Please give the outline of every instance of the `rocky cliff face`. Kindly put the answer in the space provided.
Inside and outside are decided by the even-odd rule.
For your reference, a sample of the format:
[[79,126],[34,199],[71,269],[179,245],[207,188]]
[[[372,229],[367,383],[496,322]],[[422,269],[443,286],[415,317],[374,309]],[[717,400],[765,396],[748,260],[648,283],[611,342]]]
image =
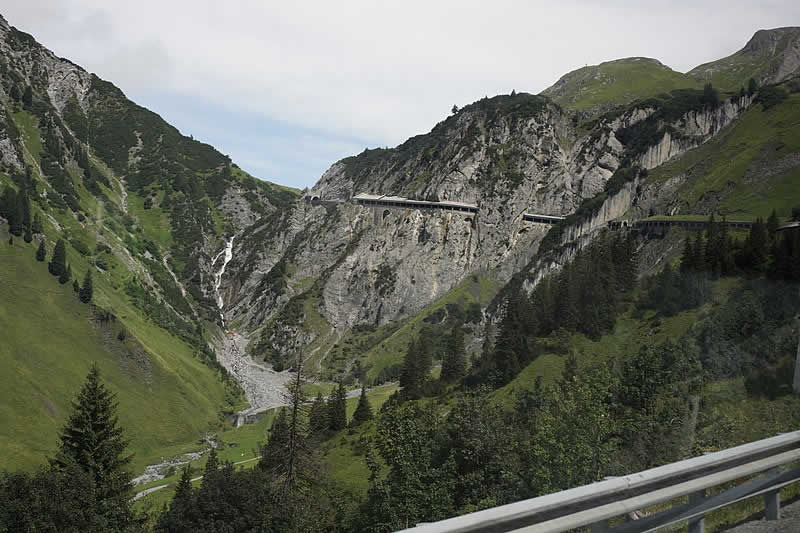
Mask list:
[[[394,149],[370,150],[334,164],[292,210],[241,234],[234,256],[235,277],[227,286],[229,317],[261,336],[262,342],[253,345],[254,351],[266,351],[274,361],[288,360],[295,353],[318,356],[355,326],[376,327],[412,316],[446,294],[473,273],[488,273],[502,283],[527,267],[534,282],[566,261],[609,222],[636,209],[637,181],[628,182],[604,200],[590,216],[565,225],[557,244],[564,252],[534,268],[530,264],[550,226],[523,221],[523,212],[569,216],[586,201],[600,195],[615,172],[625,165],[651,169],[712,138],[751,102],[746,98],[711,109],[692,109],[670,122],[661,119],[656,106],[644,104],[593,122],[589,132],[577,130],[570,115],[545,98],[522,94],[477,101],[437,125],[429,134],[413,138]],[[358,193],[382,194],[434,201],[455,201],[478,205],[478,213],[363,206],[351,200]],[[660,140],[639,154],[617,138],[623,131],[652,119]]]

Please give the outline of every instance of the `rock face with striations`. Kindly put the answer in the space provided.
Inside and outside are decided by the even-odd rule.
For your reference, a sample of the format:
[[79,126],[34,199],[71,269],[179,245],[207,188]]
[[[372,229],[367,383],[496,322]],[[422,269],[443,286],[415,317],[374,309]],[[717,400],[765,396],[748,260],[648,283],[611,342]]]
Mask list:
[[[672,122],[658,121],[655,108],[633,106],[628,111],[596,121],[588,133],[577,130],[570,115],[547,98],[522,93],[480,100],[437,124],[430,133],[412,138],[396,148],[370,150],[335,163],[292,209],[255,225],[238,237],[226,295],[230,296],[229,317],[262,336],[257,348],[272,351],[274,360],[287,360],[292,354],[324,351],[355,326],[379,326],[414,315],[447,293],[473,273],[485,273],[504,283],[531,262],[549,226],[523,221],[523,213],[566,215],[575,212],[582,203],[600,193],[631,152],[618,137],[619,132],[651,119],[664,134],[653,148],[637,155],[636,164],[649,169],[711,138],[750,102],[727,103],[713,111],[692,110]],[[455,201],[477,205],[478,213],[363,206],[351,200],[359,193],[397,196],[426,201]],[[608,200],[597,217],[565,232],[563,239],[590,239],[592,232],[632,208],[630,186]]]

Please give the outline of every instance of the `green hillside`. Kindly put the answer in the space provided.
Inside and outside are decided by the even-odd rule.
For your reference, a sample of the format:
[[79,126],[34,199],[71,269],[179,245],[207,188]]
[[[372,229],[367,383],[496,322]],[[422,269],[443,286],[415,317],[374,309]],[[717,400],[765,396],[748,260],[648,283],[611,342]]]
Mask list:
[[751,77],[760,83],[766,82],[783,81],[789,72],[784,68],[783,63],[787,54],[791,55],[792,48],[800,38],[800,27],[788,27],[768,30],[759,30],[742,49],[727,57],[697,66],[686,74],[691,77],[703,82],[710,81],[714,86],[724,90],[736,91],[741,87],[747,87],[748,81]]
[[697,81],[662,64],[653,58],[634,57],[606,62],[596,65],[583,67],[565,75],[556,83],[541,93],[567,108],[583,110],[599,107],[607,108],[612,106],[626,104],[638,99],[649,97],[681,88],[696,88],[700,86]]
[[[712,205],[733,218],[740,217],[768,216],[774,208],[785,218],[800,201],[800,163],[797,158],[800,151],[800,92],[788,94],[785,100],[765,110],[761,104],[756,104],[711,141],[650,172],[648,179],[654,182],[663,182],[675,176],[683,176],[687,179],[680,189],[680,198],[685,204],[684,212],[693,213],[702,212]],[[792,89],[785,87],[787,93]]]
[[[9,246],[6,227],[0,227],[0,330],[3,334],[0,344],[0,364],[3,368],[2,379],[3,401],[0,407],[0,447],[3,451],[2,468],[28,468],[41,463],[54,451],[59,431],[70,409],[70,403],[83,381],[91,364],[96,362],[110,387],[118,396],[121,423],[126,428],[135,457],[134,466],[137,470],[160,456],[164,447],[195,440],[218,422],[218,413],[225,405],[225,389],[215,373],[194,356],[192,348],[136,314],[100,276],[95,279],[96,300],[104,305],[114,303],[118,319],[103,323],[96,308],[79,302],[69,283],[61,285],[47,271],[47,264],[35,261],[35,243],[26,244],[19,237]],[[74,273],[82,273],[85,267],[75,254],[69,254]],[[121,330],[128,334],[120,341]]]

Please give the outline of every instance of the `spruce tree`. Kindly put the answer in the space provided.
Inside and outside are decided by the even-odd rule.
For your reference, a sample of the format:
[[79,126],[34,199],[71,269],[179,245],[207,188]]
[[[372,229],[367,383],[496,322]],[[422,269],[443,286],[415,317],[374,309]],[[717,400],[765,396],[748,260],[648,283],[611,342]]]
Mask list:
[[440,378],[443,382],[451,383],[459,380],[466,374],[466,359],[463,339],[464,335],[463,330],[459,327],[455,327],[448,337],[445,352],[442,363]]
[[23,93],[22,98],[22,102],[25,108],[28,109],[32,104],[32,90],[31,86],[26,86]]
[[66,251],[64,241],[60,238],[56,244],[50,261],[48,267],[49,272],[54,276],[60,276],[66,271]]
[[346,411],[346,391],[342,382],[339,382],[338,387],[330,394],[328,401],[328,411],[329,429],[333,431],[338,431],[343,429],[347,426]]
[[116,415],[117,405],[114,395],[102,383],[97,365],[93,365],[84,384],[72,405],[72,411],[61,433],[58,451],[50,463],[55,469],[65,471],[75,465],[93,478],[98,506],[97,513],[108,521],[108,530],[122,530],[131,521],[131,474],[126,470],[132,458],[126,451],[128,443],[124,436]]
[[682,273],[690,272],[695,270],[695,265],[693,264],[695,257],[691,236],[687,235],[684,243],[684,247],[681,258],[680,263],[680,269]]
[[319,391],[311,407],[309,413],[309,430],[312,435],[321,433],[327,430],[329,425],[327,407],[324,398]]
[[182,469],[181,477],[167,511],[162,513],[159,517],[155,530],[161,532],[165,532],[176,533],[186,531],[190,531],[195,528],[193,522],[195,506],[194,497],[194,493],[191,482],[191,471],[188,465]]
[[42,239],[39,244],[39,246],[36,253],[36,260],[40,262],[44,261],[46,257],[46,248],[45,241],[46,240]]
[[63,285],[64,284],[68,282],[72,277],[71,267],[68,264],[58,279],[59,283]]
[[277,467],[280,463],[282,455],[288,440],[288,425],[286,417],[286,408],[280,408],[278,414],[272,424],[267,442],[261,451],[261,458],[259,462],[259,467],[265,470],[272,470]]
[[40,213],[36,212],[33,218],[32,227],[32,233],[39,234],[43,233],[43,226],[41,217]]
[[357,407],[353,415],[352,425],[356,426],[366,421],[370,420],[373,416],[372,409],[366,394],[366,388],[362,385],[361,393]]
[[80,301],[87,304],[92,301],[93,293],[93,285],[92,280],[91,269],[87,269],[83,282],[82,286],[80,288],[79,295]]

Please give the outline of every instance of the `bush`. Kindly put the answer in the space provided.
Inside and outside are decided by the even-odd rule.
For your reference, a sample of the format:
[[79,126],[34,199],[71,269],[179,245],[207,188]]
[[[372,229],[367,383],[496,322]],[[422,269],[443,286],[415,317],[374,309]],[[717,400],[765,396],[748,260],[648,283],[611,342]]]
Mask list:
[[762,110],[765,111],[780,103],[788,97],[787,93],[782,88],[775,86],[765,86],[759,90],[758,96],[757,96],[755,101],[762,104]]

